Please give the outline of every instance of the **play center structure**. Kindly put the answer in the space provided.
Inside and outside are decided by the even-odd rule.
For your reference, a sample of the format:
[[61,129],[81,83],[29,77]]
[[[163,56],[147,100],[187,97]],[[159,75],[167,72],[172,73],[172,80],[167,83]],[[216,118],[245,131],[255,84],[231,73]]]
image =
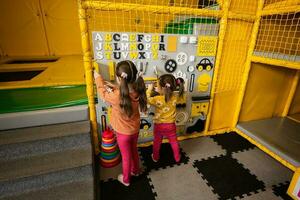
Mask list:
[[[115,139],[110,129],[110,106],[97,97],[93,77],[93,70],[100,71],[105,80],[115,82],[115,65],[122,60],[131,60],[142,74],[146,85],[156,82],[160,75],[171,74],[185,83],[184,95],[177,104],[176,125],[179,140],[225,133],[233,131],[249,141],[295,173],[287,192],[294,199],[300,199],[300,15],[300,0],[77,0],[61,1],[57,0],[27,1],[23,0],[16,3],[6,0],[0,3],[0,129],[4,130],[75,122],[84,120],[90,122],[93,155],[99,156],[102,167],[111,167],[121,162]],[[146,113],[141,113],[139,147],[152,145],[154,111],[151,107]],[[10,18],[10,27],[6,24]]]

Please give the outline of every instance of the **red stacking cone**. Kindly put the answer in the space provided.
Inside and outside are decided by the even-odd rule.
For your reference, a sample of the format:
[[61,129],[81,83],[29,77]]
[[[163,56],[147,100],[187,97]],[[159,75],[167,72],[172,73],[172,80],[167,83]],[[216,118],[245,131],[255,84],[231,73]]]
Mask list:
[[102,167],[108,168],[113,167],[119,164],[121,160],[121,158],[119,150],[117,146],[115,134],[114,136],[113,132],[109,129],[108,129],[102,133],[102,140],[101,144],[100,161]]

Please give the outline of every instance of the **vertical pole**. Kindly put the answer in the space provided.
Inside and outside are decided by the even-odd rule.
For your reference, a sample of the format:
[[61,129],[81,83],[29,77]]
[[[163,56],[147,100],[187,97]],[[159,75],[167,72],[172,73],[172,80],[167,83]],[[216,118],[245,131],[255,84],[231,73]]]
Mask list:
[[225,0],[222,5],[223,14],[221,18],[220,23],[219,40],[217,53],[215,65],[214,75],[212,85],[210,103],[207,118],[204,131],[204,135],[208,133],[209,125],[210,127],[212,108],[213,108],[214,96],[216,95],[214,95],[216,88],[216,82],[218,78],[218,74],[221,61],[222,53],[224,44],[224,40],[226,32],[226,30],[228,22],[228,14],[229,10],[230,0]]
[[286,117],[288,114],[293,98],[296,92],[297,86],[299,81],[300,71],[300,70],[297,70],[296,74],[294,76],[293,80],[289,93],[288,98],[287,98],[285,106],[281,116],[284,117]]
[[259,27],[261,18],[262,11],[264,3],[264,0],[259,0],[258,3],[258,8],[256,13],[256,17],[252,30],[251,39],[249,45],[245,66],[242,79],[241,85],[237,99],[237,103],[235,109],[232,126],[233,128],[237,125],[242,104],[246,88],[247,80],[248,82],[249,73],[251,66],[251,60],[255,46],[258,32]]
[[95,106],[94,91],[93,72],[90,42],[89,38],[88,29],[88,25],[87,20],[86,11],[82,6],[82,1],[78,0],[78,6],[79,22],[81,35],[81,39],[84,67],[85,71],[86,89],[88,99],[89,113],[92,131],[92,138],[94,149],[96,156],[99,152],[99,149],[97,127],[96,111]]

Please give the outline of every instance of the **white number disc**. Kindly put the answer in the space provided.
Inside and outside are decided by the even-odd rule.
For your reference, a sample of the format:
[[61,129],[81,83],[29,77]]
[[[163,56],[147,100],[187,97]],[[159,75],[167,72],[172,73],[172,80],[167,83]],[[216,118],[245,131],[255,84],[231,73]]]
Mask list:
[[188,55],[186,53],[182,52],[181,52],[179,53],[178,53],[176,57],[176,61],[178,65],[184,65],[186,63],[188,59]]

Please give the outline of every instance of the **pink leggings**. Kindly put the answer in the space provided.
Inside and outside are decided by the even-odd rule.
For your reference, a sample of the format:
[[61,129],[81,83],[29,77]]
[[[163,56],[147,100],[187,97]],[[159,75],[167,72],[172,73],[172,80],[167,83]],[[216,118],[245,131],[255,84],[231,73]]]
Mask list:
[[131,173],[138,174],[139,172],[139,158],[138,151],[137,147],[138,133],[137,133],[133,135],[126,135],[116,132],[117,138],[117,142],[121,153],[122,159],[122,165],[123,181],[126,183],[130,183],[130,181]]
[[162,141],[163,137],[167,137],[171,146],[173,151],[173,155],[176,162],[179,162],[180,160],[180,152],[179,145],[177,140],[176,131],[176,127],[175,123],[163,123],[159,124],[154,124],[154,134],[153,153],[153,157],[155,160],[159,160],[159,156],[160,148]]

